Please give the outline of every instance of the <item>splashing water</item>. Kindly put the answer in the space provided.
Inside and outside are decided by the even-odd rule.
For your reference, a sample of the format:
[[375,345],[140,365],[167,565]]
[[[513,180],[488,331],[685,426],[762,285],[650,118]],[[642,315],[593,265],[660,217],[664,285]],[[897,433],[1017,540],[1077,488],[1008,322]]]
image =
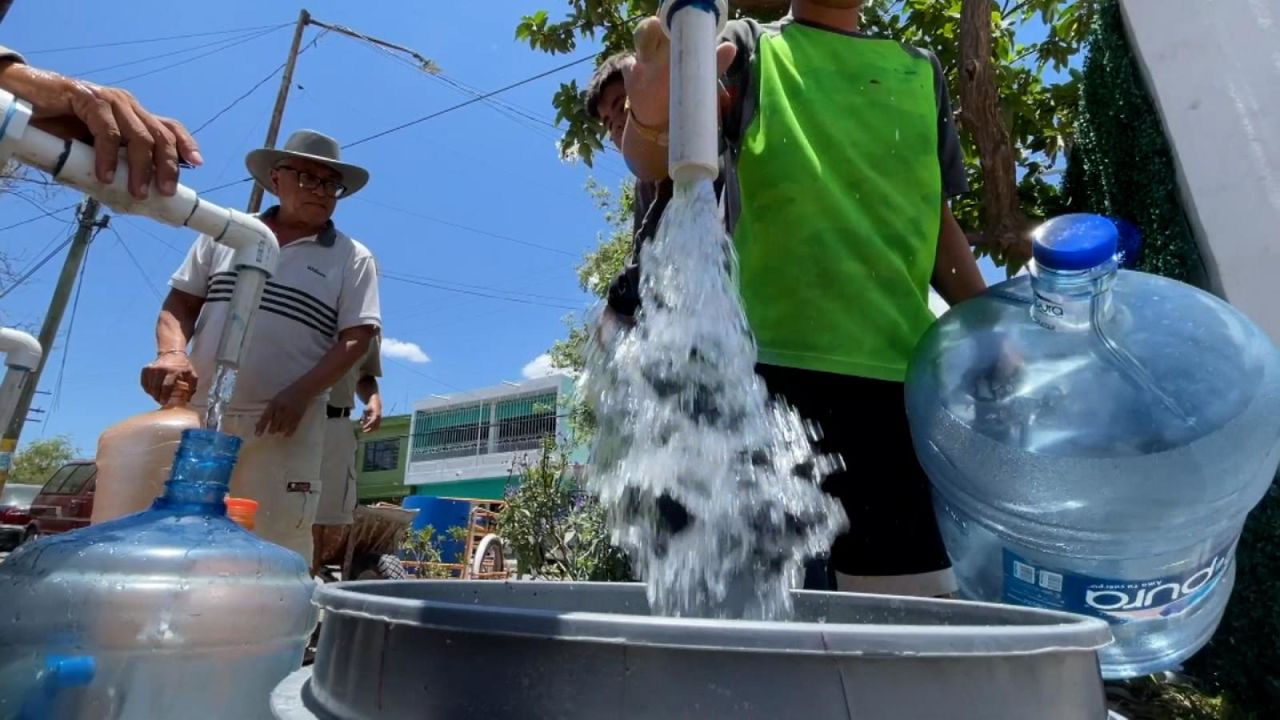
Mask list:
[[678,186],[655,239],[642,250],[641,312],[636,326],[613,342],[590,350],[583,390],[597,411],[599,430],[593,455],[593,488],[610,511],[611,539],[628,553],[634,567],[646,581],[653,612],[665,615],[780,620],[791,614],[790,588],[798,582],[804,560],[828,549],[847,521],[840,504],[819,489],[818,482],[837,468],[839,459],[815,453],[816,430],[787,406],[771,400],[754,370],[756,351],[734,282],[736,255],[724,229],[710,182]]
[[220,431],[224,412],[234,393],[237,370],[227,365],[219,364],[216,369],[214,381],[210,389],[208,407],[205,418],[204,425],[206,429]]

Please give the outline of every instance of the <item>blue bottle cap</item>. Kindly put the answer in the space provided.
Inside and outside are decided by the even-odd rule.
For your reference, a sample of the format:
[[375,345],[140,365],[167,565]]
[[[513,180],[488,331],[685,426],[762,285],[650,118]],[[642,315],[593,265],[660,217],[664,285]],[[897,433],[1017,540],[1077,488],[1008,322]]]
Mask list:
[[1066,271],[1082,271],[1094,268],[1113,260],[1117,254],[1119,239],[1119,232],[1115,224],[1106,217],[1090,214],[1072,214],[1056,218],[1045,223],[1033,232],[1033,256],[1037,264],[1051,270]]
[[1118,259],[1122,267],[1129,269],[1135,268],[1141,259],[1142,241],[1142,232],[1136,225],[1126,220],[1112,217],[1111,219],[1117,227],[1119,248],[1118,253]]
[[96,662],[92,656],[68,656],[52,655],[45,658],[45,662],[47,682],[55,688],[64,688],[85,686],[91,683],[96,672]]

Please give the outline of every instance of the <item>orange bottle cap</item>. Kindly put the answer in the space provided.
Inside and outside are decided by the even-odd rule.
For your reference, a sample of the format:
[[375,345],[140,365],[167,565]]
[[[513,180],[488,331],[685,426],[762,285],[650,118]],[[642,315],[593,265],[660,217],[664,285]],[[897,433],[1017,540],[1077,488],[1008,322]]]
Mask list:
[[248,529],[252,529],[254,521],[259,505],[257,501],[247,498],[227,497],[225,500],[228,516],[234,521]]

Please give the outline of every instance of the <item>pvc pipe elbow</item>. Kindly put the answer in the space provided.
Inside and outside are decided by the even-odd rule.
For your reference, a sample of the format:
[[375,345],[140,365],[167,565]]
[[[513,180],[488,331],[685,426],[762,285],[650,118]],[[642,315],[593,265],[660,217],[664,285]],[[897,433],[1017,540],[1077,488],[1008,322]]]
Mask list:
[[228,223],[225,231],[221,237],[215,237],[216,241],[235,250],[233,265],[239,270],[250,268],[260,270],[270,277],[276,271],[279,255],[278,241],[273,231],[258,218],[232,208],[228,212]]
[[41,359],[43,351],[38,341],[30,334],[11,328],[0,328],[0,351],[6,355],[5,366],[29,371],[36,369]]

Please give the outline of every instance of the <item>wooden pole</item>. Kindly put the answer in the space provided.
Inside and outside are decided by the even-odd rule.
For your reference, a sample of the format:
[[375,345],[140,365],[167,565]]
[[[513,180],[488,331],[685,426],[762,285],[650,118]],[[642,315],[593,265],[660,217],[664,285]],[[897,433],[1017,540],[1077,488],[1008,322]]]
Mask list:
[[[288,56],[267,132],[264,147],[275,148],[291,85],[304,31],[312,19],[309,13],[305,8],[300,11]],[[259,211],[265,189],[255,181],[246,210],[251,214]]]

